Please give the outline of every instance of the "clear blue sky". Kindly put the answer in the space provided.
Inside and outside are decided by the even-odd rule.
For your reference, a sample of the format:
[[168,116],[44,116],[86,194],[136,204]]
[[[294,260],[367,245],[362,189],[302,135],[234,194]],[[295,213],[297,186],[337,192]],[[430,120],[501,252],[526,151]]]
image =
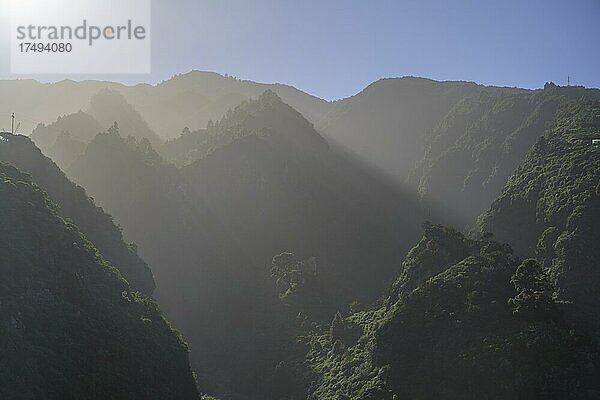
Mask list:
[[[402,0],[390,1],[368,0],[153,0],[153,73],[149,75],[117,76],[72,76],[73,79],[98,78],[128,82],[158,82],[178,73],[194,69],[215,71],[257,81],[287,83],[323,98],[334,99],[352,95],[379,78],[411,75],[443,80],[467,80],[487,84],[536,88],[551,80],[564,85],[569,74],[573,83],[600,88],[600,0]],[[6,38],[7,31],[0,40],[0,79],[10,78]],[[54,80],[68,77],[40,76],[41,80]],[[6,21],[0,17],[6,31]]]

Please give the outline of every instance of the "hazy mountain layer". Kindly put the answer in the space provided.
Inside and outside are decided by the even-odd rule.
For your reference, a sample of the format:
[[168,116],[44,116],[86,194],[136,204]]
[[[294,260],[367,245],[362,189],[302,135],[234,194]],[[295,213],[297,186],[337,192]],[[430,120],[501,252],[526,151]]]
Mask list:
[[103,89],[91,97],[89,107],[86,112],[97,120],[103,126],[107,129],[115,122],[131,136],[140,139],[144,138],[148,140],[153,144],[159,144],[162,140],[156,133],[152,131],[148,124],[135,108],[126,99],[120,92],[115,90]]
[[[155,145],[159,140],[154,133],[163,138],[178,138],[182,130],[201,133],[197,135],[185,135],[158,151],[168,159],[187,165],[210,151],[215,141],[227,136],[216,133],[222,127],[217,123],[228,110],[249,99],[258,97],[265,89],[271,89],[314,124],[331,145],[404,185],[409,177],[410,186],[419,188],[423,197],[445,211],[445,221],[462,225],[469,223],[498,195],[500,189],[537,137],[543,133],[544,124],[551,120],[558,100],[547,92],[510,88],[488,87],[466,82],[439,82],[413,77],[386,79],[375,82],[355,96],[335,102],[327,102],[285,85],[266,85],[211,73],[194,71],[171,78],[157,85],[126,86],[109,82],[62,82],[55,84],[41,84],[30,81],[0,82],[0,87],[5,93],[19,92],[19,97],[28,99],[28,106],[16,104],[9,106],[28,119],[47,123],[54,120],[54,115],[63,115],[86,107],[92,97],[92,107],[87,111],[97,118],[105,129],[117,121],[125,133],[139,138],[146,137]],[[72,160],[66,156],[68,149],[81,149],[80,141],[86,142],[73,127],[70,139],[64,137],[51,151],[60,165],[66,167]],[[47,108],[54,110],[53,116],[48,117]],[[75,106],[74,99],[84,99]],[[210,120],[216,122],[204,129]],[[62,130],[54,129],[57,136]]]
[[154,144],[160,143],[161,139],[151,130],[146,122],[141,116],[126,100],[120,93],[114,90],[104,89],[91,96],[87,110],[60,117],[53,123],[48,125],[40,124],[35,128],[30,137],[45,154],[51,157],[61,168],[66,170],[84,152],[87,145],[97,134],[105,131],[112,126],[115,122],[128,132],[130,136],[140,139],[147,139]]
[[[178,75],[157,85],[142,84],[133,86],[128,86],[113,82],[91,81],[76,82],[68,80],[50,84],[39,83],[33,80],[20,80],[0,81],[0,111],[6,115],[16,111],[17,120],[21,122],[20,132],[28,134],[40,123],[49,124],[56,120],[57,116],[71,114],[86,108],[93,96],[102,90],[107,89],[121,93],[149,124],[150,129],[165,139],[176,137],[186,126],[193,130],[206,126],[209,120],[217,120],[229,109],[250,98],[256,98],[266,90],[270,89],[279,94],[284,100],[298,109],[312,121],[318,120],[327,110],[328,102],[307,94],[290,86],[279,84],[264,84],[242,80],[210,72],[193,71],[186,74]],[[0,126],[0,130],[6,130],[11,127],[9,120],[9,125]],[[116,119],[112,117],[105,129]]]
[[219,120],[228,110],[233,108],[242,102],[259,96],[268,89],[276,93],[288,104],[298,110],[311,121],[317,121],[327,112],[329,103],[290,86],[281,84],[263,84],[247,80],[241,80],[211,72],[194,71],[178,75],[156,86],[146,85],[140,85],[120,90],[125,96],[140,112],[153,128],[165,138],[176,138],[185,126],[193,130],[205,127],[210,120]]
[[60,117],[54,122],[47,125],[41,124],[36,127],[31,134],[30,137],[41,150],[45,152],[52,149],[59,137],[64,133],[68,133],[72,139],[78,140],[86,144],[90,142],[96,135],[106,129],[97,120],[87,113],[81,111],[75,113]]

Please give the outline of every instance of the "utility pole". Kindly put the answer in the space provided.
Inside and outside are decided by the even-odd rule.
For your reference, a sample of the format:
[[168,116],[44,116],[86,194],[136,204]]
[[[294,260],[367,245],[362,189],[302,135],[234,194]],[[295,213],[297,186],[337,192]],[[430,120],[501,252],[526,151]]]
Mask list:
[[570,77],[568,74],[568,81],[567,86],[570,86]]
[[14,134],[14,124],[15,118],[15,114],[13,111],[11,118],[11,134],[15,135]]

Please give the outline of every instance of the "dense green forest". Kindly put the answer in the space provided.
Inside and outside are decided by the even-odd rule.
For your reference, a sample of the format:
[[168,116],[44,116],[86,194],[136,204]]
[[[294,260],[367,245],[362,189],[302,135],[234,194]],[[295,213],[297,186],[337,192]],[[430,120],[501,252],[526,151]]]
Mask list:
[[426,224],[423,237],[407,255],[403,263],[403,273],[380,302],[362,311],[336,316],[329,327],[325,326],[304,337],[310,348],[306,361],[317,378],[311,399],[384,399],[407,398],[430,399],[448,398],[481,399],[592,399],[600,395],[597,342],[588,334],[573,327],[565,314],[568,309],[554,297],[555,288],[551,277],[535,259],[522,261],[514,255],[510,247],[489,239],[473,240],[451,229],[438,225]]
[[218,120],[229,110],[245,100],[256,98],[267,90],[272,90],[309,119],[316,122],[331,110],[331,103],[287,85],[279,84],[264,84],[206,71],[193,71],[177,75],[156,85],[144,84],[129,86],[118,83],[94,80],[78,82],[68,79],[53,83],[43,83],[33,80],[10,80],[0,81],[0,110],[9,109],[20,115],[26,115],[29,119],[21,121],[23,132],[30,133],[40,122],[47,125],[55,122],[58,116],[73,114],[89,106],[91,97],[106,89],[110,92],[119,92],[131,106],[135,108],[148,123],[151,130],[162,135],[166,139],[176,138],[186,126],[195,129],[206,126],[209,120]]
[[[70,376],[87,358],[104,356],[106,371],[79,372],[68,392],[53,394],[64,385],[46,372],[29,369],[59,340],[43,342],[41,352],[32,349],[46,325],[31,325],[29,341],[13,335],[4,350],[27,374],[28,382],[56,382],[30,386],[52,391],[50,398],[77,398],[81,386],[105,373],[103,382],[119,382],[119,398],[196,398],[190,364],[203,391],[222,399],[595,399],[600,397],[600,322],[595,291],[599,283],[600,171],[599,147],[591,143],[600,136],[600,90],[546,84],[542,90],[490,87],[464,82],[439,82],[418,78],[383,79],[350,98],[329,103],[284,85],[267,85],[194,71],[155,85],[126,86],[94,82],[44,84],[22,81],[22,86],[41,96],[31,102],[34,110],[44,99],[72,90],[74,101],[66,100],[33,131],[31,138],[2,134],[0,157],[7,196],[16,188],[28,189],[33,200],[1,197],[4,234],[24,239],[8,243],[6,258],[15,242],[27,247],[34,258],[3,262],[8,289],[25,293],[23,304],[35,321],[39,297],[24,283],[34,278],[54,287],[62,305],[43,311],[53,319],[74,350],[62,358],[61,376]],[[108,356],[114,347],[106,328],[132,356],[126,359]],[[99,344],[69,337],[95,330]],[[4,329],[14,329],[22,320],[8,313]],[[148,295],[153,297],[182,336],[173,331]],[[14,355],[22,347],[30,359],[17,360]],[[41,265],[61,273],[36,274]],[[39,262],[39,248],[53,255]],[[96,272],[70,274],[75,267]],[[110,282],[96,275],[110,270]],[[14,273],[26,266],[22,280]],[[18,85],[0,82],[9,91]],[[13,227],[16,217],[28,222]],[[78,318],[87,321],[79,331]]]
[[72,223],[64,220],[56,207],[30,176],[5,163],[0,163],[0,232],[3,239],[0,243],[0,379],[0,397],[4,399],[174,399],[198,399],[196,384],[189,365],[187,345],[161,314],[156,303],[131,287],[118,271],[97,250]]
[[427,145],[424,156],[412,173],[410,180],[418,188],[422,201],[436,205],[437,212],[442,211],[441,221],[462,227],[473,222],[500,194],[504,184],[540,136],[555,123],[555,118],[565,101],[591,100],[600,98],[600,90],[577,87],[560,87],[548,82],[542,90],[529,91],[519,90],[510,91],[486,89],[477,95],[463,100],[454,107],[439,123]]
[[555,123],[544,136],[540,137],[530,153],[508,181],[501,195],[479,221],[479,230],[495,233],[499,239],[511,243],[519,254],[535,256],[552,277],[558,288],[558,298],[571,304],[571,313],[581,323],[592,326],[597,337],[600,327],[596,295],[596,289],[600,279],[600,271],[595,267],[600,261],[600,250],[597,244],[600,231],[600,158],[597,146],[592,145],[591,140],[600,136],[600,100],[580,100],[566,103],[560,110]]

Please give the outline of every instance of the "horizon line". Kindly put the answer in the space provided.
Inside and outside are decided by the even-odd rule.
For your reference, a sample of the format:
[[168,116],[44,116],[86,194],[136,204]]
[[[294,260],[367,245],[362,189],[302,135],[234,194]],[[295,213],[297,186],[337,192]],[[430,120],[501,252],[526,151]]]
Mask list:
[[[38,77],[21,77],[1,78],[0,82],[32,81],[42,85],[53,85],[66,82],[81,83],[91,82],[96,83],[107,83],[119,85],[126,87],[147,86],[157,87],[179,77],[189,75],[196,73],[217,75],[222,78],[252,83],[260,85],[281,86],[288,87],[325,102],[332,103],[352,98],[362,93],[370,87],[380,82],[387,80],[415,79],[441,83],[456,83],[471,84],[484,87],[529,90],[540,90],[544,87],[525,87],[513,86],[485,83],[480,83],[472,80],[454,79],[438,79],[422,76],[411,75],[380,77],[372,81],[357,92],[349,96],[332,99],[326,99],[302,89],[292,84],[280,82],[267,82],[245,78],[238,77],[226,73],[208,70],[191,69],[190,71],[172,74],[169,78],[154,82],[145,82],[129,83],[118,80],[85,78],[81,79],[77,78],[60,78],[44,80]],[[584,85],[572,84],[560,85],[553,81],[548,81],[544,84],[552,83],[560,87],[581,87],[587,89],[600,89],[597,87],[588,87]]]

